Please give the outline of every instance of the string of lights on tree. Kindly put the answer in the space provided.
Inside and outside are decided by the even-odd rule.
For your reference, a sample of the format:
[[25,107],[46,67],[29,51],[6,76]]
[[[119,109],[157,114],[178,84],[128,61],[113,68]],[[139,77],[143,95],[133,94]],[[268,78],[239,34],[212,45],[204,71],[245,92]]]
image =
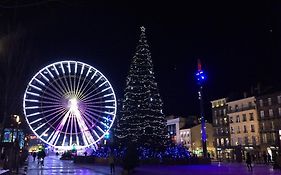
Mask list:
[[140,146],[157,147],[164,146],[167,138],[166,126],[166,122],[164,115],[162,111],[163,105],[159,92],[155,78],[151,56],[148,43],[146,38],[145,29],[144,27],[141,27],[141,32],[139,41],[134,55],[130,66],[129,73],[126,79],[126,84],[121,114],[118,119],[116,131],[116,136],[119,143],[125,145],[129,142],[133,142]]

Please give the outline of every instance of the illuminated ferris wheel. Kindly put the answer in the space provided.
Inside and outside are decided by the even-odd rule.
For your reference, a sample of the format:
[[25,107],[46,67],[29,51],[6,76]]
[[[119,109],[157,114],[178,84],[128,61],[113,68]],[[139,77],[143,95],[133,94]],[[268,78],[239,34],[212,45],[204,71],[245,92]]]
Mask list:
[[106,135],[114,122],[116,113],[116,99],[114,91],[110,83],[102,73],[90,65],[81,62],[73,61],[61,61],[49,65],[40,70],[31,80],[27,87],[24,95],[23,106],[26,119],[29,126],[36,136],[46,143],[57,148],[61,148],[73,146],[80,148],[94,145]]

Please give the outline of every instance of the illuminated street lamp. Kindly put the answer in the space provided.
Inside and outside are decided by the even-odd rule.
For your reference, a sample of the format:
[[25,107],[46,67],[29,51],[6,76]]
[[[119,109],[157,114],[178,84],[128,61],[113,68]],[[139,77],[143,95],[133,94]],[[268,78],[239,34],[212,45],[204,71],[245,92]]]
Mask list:
[[200,102],[200,109],[201,127],[201,138],[202,142],[203,154],[204,158],[207,158],[207,146],[206,141],[207,139],[206,134],[206,130],[204,114],[203,101],[202,91],[203,89],[203,85],[206,79],[206,76],[203,71],[202,68],[200,60],[198,58],[198,69],[196,73],[197,82],[199,87],[198,91],[198,95]]

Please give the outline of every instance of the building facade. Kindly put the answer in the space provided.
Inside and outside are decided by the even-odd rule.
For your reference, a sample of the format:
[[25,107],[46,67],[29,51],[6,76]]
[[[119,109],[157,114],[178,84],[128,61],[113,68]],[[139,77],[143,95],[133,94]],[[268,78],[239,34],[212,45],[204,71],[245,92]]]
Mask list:
[[184,127],[186,123],[186,118],[181,117],[169,116],[167,118],[166,116],[167,122],[167,128],[169,137],[172,141],[173,142],[177,144],[180,144],[181,142],[180,133],[180,129]]
[[180,141],[182,145],[186,147],[190,150],[191,148],[191,133],[190,129],[181,129],[180,132]]
[[227,100],[226,98],[222,98],[217,100],[211,101],[212,107],[212,117],[214,132],[214,147],[215,145],[217,159],[231,159],[231,151],[232,151],[230,143],[230,138],[229,123],[229,119],[227,115]]
[[[202,156],[203,154],[202,142],[201,135],[201,124],[199,124],[195,126],[191,128],[190,127],[191,139],[191,149],[190,149],[192,153],[198,155],[198,156]],[[207,142],[207,150],[209,154],[211,157],[212,158],[216,157],[215,152],[213,132],[214,131],[213,128],[212,124],[208,123],[206,123],[206,128]]]
[[257,105],[259,124],[260,131],[261,137],[261,151],[265,154],[269,154],[273,158],[275,157],[277,153],[280,148],[280,139],[279,132],[281,129],[281,92],[278,92],[270,94],[264,95],[257,97]]
[[[231,146],[242,149],[241,150],[241,156],[245,156],[246,152],[252,152],[253,154],[257,154],[258,152],[260,143],[259,124],[256,105],[256,98],[254,97],[247,97],[249,98],[244,98],[239,100],[228,102],[227,101],[228,110],[228,114],[229,126],[230,130]],[[240,155],[236,155],[236,159],[241,159]]]

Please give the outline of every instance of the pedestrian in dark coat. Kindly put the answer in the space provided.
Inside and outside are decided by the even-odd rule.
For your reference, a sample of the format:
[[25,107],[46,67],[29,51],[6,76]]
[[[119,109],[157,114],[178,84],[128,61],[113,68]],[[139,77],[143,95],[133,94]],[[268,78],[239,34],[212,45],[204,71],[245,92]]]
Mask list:
[[246,155],[246,162],[248,170],[251,171],[253,170],[252,165],[252,159],[250,154],[249,151]]

